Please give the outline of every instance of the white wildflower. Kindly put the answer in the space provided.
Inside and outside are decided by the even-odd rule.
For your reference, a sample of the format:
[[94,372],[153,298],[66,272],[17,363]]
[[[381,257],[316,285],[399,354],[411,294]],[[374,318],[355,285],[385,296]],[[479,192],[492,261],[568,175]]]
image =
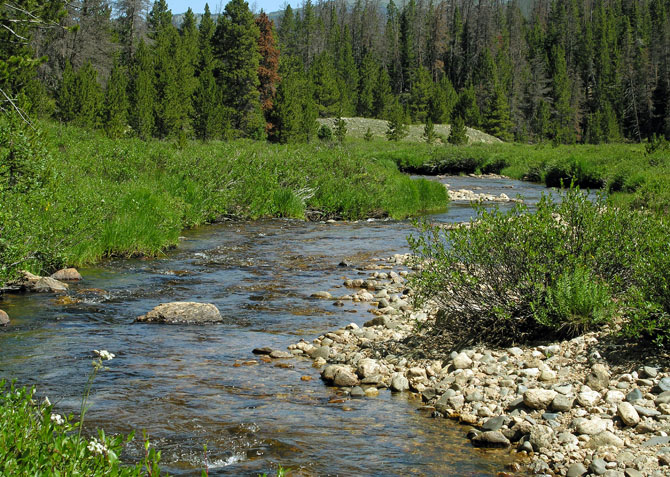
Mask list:
[[93,438],[89,443],[86,448],[92,453],[101,455],[105,454],[109,451],[108,450],[105,445],[97,440],[98,439]]
[[60,414],[54,414],[52,413],[50,418],[52,422],[53,422],[57,425],[63,425],[65,421],[64,420]]
[[108,352],[110,351],[104,350],[93,350],[94,353],[102,359],[105,360],[112,360],[115,356],[115,354]]
[[49,396],[45,396],[44,401],[44,405],[46,406],[50,406],[52,405],[48,397]]

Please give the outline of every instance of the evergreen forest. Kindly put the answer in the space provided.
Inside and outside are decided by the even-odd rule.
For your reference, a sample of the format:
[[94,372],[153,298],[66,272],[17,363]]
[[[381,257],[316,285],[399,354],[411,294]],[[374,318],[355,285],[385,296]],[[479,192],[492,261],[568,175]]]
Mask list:
[[641,142],[656,136],[670,137],[670,0],[442,0],[395,0],[308,1],[272,15],[252,13],[244,0],[232,0],[219,12],[172,14],[165,0],[79,0],[65,3],[22,0],[1,9],[0,78],[4,109],[18,108],[26,117],[50,117],[86,128],[101,128],[112,137],[226,139],[243,137],[284,142],[304,141],[316,136],[316,117],[369,117],[411,123],[445,124],[454,122],[482,130],[505,141],[570,143]]

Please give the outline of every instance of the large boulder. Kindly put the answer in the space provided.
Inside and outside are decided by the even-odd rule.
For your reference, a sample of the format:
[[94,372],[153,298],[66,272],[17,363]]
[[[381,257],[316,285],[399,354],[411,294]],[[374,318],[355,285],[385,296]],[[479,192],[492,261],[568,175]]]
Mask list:
[[219,311],[213,304],[192,302],[173,302],[159,305],[147,313],[136,318],[136,322],[177,324],[192,323],[194,324],[222,322],[223,320]]
[[54,278],[37,276],[27,271],[21,271],[21,277],[12,284],[24,291],[43,293],[55,293],[64,292],[68,289],[68,285]]
[[81,274],[74,268],[68,268],[59,270],[50,276],[51,278],[62,281],[77,281],[82,279]]
[[2,310],[0,310],[0,326],[4,326],[8,325],[10,321],[9,317],[6,312],[5,312]]
[[526,391],[523,395],[523,402],[528,408],[541,410],[548,408],[556,396],[556,392],[552,390],[534,388]]

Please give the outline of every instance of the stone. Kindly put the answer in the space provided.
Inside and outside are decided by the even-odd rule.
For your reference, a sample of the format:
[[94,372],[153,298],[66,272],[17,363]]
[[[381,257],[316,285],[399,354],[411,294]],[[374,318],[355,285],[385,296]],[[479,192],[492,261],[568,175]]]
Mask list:
[[572,463],[568,468],[566,475],[568,477],[580,477],[587,473],[588,471],[585,466],[581,463]]
[[582,390],[577,396],[577,403],[583,407],[588,408],[592,407],[600,401],[601,397],[599,393],[588,388],[586,390]]
[[69,287],[68,285],[50,277],[40,277],[33,285],[30,289],[30,291],[41,293],[52,293],[65,292]]
[[2,310],[0,310],[0,326],[5,326],[9,324],[10,320],[8,314]]
[[545,382],[550,381],[554,381],[557,377],[556,373],[552,370],[548,369],[544,369],[543,371],[542,369],[540,376],[539,375],[539,380]]
[[523,397],[523,402],[528,408],[541,410],[546,409],[552,402],[557,394],[555,391],[535,388],[534,389],[530,389],[524,392]]
[[259,348],[256,348],[252,350],[253,355],[254,354],[263,355],[268,355],[274,351],[274,349],[269,347],[263,347]]
[[588,443],[588,447],[592,449],[597,449],[604,446],[624,447],[624,441],[613,433],[609,431],[604,431],[591,437]]
[[482,425],[482,429],[486,431],[496,431],[500,430],[503,425],[505,421],[505,416],[496,416],[498,417],[493,417],[489,419]]
[[378,316],[374,318],[365,322],[363,326],[365,327],[382,326],[387,327],[391,320],[388,316]]
[[587,376],[585,380],[585,384],[595,391],[599,391],[608,387],[610,378],[609,373],[606,367],[603,364],[597,363],[592,366],[591,371]]
[[643,448],[644,447],[649,447],[659,445],[663,445],[670,444],[670,436],[655,436],[642,443]]
[[291,358],[293,355],[291,353],[279,350],[274,350],[268,355],[272,358],[274,359]]
[[654,367],[648,366],[644,366],[642,370],[642,373],[644,377],[651,378],[655,378],[658,374],[658,369]]
[[374,386],[370,386],[372,387],[367,387],[365,390],[365,395],[368,397],[374,397],[379,395],[379,390]]
[[624,400],[625,399],[625,395],[620,391],[616,390],[608,390],[605,396],[605,402],[612,404],[615,404],[620,402]]
[[634,407],[637,412],[640,416],[647,417],[655,417],[661,415],[660,411],[646,407],[641,406],[637,405],[634,405]]
[[636,469],[632,468],[628,467],[630,468],[626,468],[624,472],[625,477],[643,477],[643,474]]
[[562,385],[557,385],[553,386],[553,389],[560,394],[564,395],[568,395],[572,394],[573,386],[570,384],[566,384]]
[[472,361],[465,353],[461,352],[453,359],[453,364],[455,369],[467,369],[471,367],[473,363]]
[[593,459],[589,467],[589,471],[597,475],[601,475],[605,473],[607,469],[606,467],[606,463],[603,459],[599,458],[594,458],[596,459]]
[[590,419],[585,419],[579,422],[576,426],[576,430],[578,434],[594,435],[602,432],[606,430],[607,425],[605,421],[597,417]]
[[507,352],[512,355],[515,356],[519,356],[523,355],[523,350],[517,347],[513,347],[508,349],[507,348]]
[[550,405],[550,407],[553,411],[562,412],[568,411],[573,408],[574,402],[574,397],[561,394],[555,396]]
[[61,281],[78,281],[82,279],[81,274],[74,268],[68,268],[59,270],[50,276],[52,278]]
[[325,359],[327,360],[330,354],[330,347],[328,346],[320,346],[315,348],[308,353],[312,359],[316,359],[320,358]]
[[660,394],[655,398],[654,402],[657,406],[661,404],[666,404],[670,403],[670,391],[665,391]]
[[449,404],[453,409],[457,410],[461,409],[464,405],[465,404],[465,400],[463,396],[459,394],[449,397],[448,400]]
[[634,426],[638,424],[640,420],[638,413],[631,403],[627,402],[623,402],[618,405],[617,410],[618,415],[626,426]]
[[315,298],[326,299],[330,299],[333,297],[332,296],[329,292],[323,291],[318,291],[316,292],[311,294],[310,297]]
[[360,398],[365,397],[365,392],[360,386],[356,386],[350,391],[350,396],[354,398]]
[[665,377],[661,379],[657,385],[657,388],[662,392],[670,391],[670,377]]
[[505,448],[510,446],[510,442],[501,432],[497,431],[485,431],[475,436],[472,440],[472,442],[475,447],[498,448]]
[[395,373],[392,378],[391,383],[391,390],[395,392],[401,392],[409,390],[409,382],[407,378],[401,373]]
[[529,437],[529,441],[535,451],[537,451],[542,448],[551,448],[551,445],[554,433],[553,429],[551,427],[544,425],[537,425],[532,428]]
[[357,373],[361,378],[365,378],[379,373],[381,372],[381,368],[377,360],[369,358],[363,358],[358,362],[357,367]]
[[349,387],[358,385],[359,381],[357,376],[350,368],[342,366],[336,372],[333,381],[333,385],[341,387]]
[[136,318],[136,322],[151,323],[180,324],[198,324],[222,322],[223,319],[217,307],[212,304],[207,303],[189,302],[172,302],[159,305],[154,308],[146,314]]
[[642,399],[643,397],[642,393],[639,388],[635,388],[629,392],[625,397],[626,401],[631,402],[633,402]]

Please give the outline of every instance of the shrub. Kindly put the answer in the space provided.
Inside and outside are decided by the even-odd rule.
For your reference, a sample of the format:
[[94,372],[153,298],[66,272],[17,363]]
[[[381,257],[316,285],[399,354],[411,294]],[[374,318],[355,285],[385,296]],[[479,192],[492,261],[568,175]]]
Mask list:
[[[630,304],[631,325],[623,329],[630,338],[648,339],[664,346],[670,333],[670,252],[667,223],[653,215],[607,207],[602,196],[594,203],[576,188],[561,192],[560,203],[543,196],[533,214],[522,204],[508,211],[478,209],[475,224],[469,228],[444,229],[423,223],[417,236],[410,238],[410,245],[421,268],[413,279],[418,301],[433,300],[440,309],[435,325],[435,331],[447,333],[455,345],[479,341],[503,344],[574,333],[602,325],[614,311],[612,296]],[[640,305],[626,298],[632,289],[638,289],[643,301],[654,306]]]
[[317,132],[317,136],[320,140],[325,141],[331,141],[333,137],[333,133],[331,129],[331,128],[324,124],[322,125],[321,125]]

